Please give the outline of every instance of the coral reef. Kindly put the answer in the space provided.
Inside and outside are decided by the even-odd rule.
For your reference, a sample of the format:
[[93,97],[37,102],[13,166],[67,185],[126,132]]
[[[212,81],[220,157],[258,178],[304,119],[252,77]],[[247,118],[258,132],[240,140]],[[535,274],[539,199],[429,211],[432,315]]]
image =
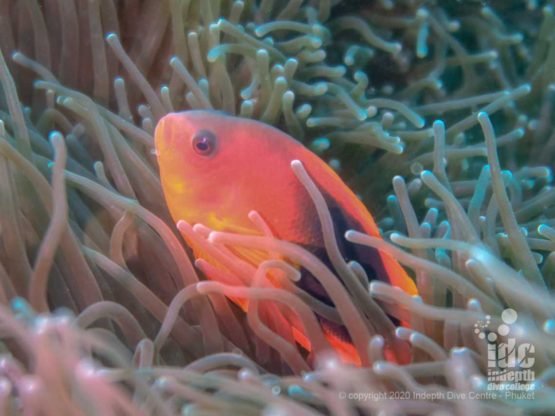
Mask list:
[[[551,123],[555,93],[555,13],[549,1],[289,0],[40,1],[20,0],[0,4],[0,175],[0,406],[2,414],[189,414],[311,414],[513,414],[554,412],[555,305],[555,194],[552,183],[555,131]],[[160,187],[151,135],[158,119],[168,112],[192,108],[207,108],[262,120],[291,133],[336,168],[378,218],[385,241],[351,230],[344,236],[326,233],[327,251],[337,250],[336,238],[389,252],[414,275],[421,296],[411,297],[383,283],[370,282],[358,265],[337,260],[330,270],[297,245],[274,239],[255,212],[251,219],[261,228],[261,236],[232,235],[169,219]],[[494,327],[499,337],[533,349],[535,376],[525,392],[489,388]],[[228,247],[253,246],[295,261],[311,271],[332,295],[335,308],[322,304],[291,284],[296,275],[285,261],[275,258],[253,268],[236,261]],[[327,349],[314,313],[345,324],[365,365],[357,368],[340,363]],[[259,301],[296,311],[316,352],[308,357],[292,340],[289,328],[277,328],[256,312]],[[193,264],[181,235],[197,240],[225,262],[230,272],[216,282],[202,279],[220,272],[202,259]],[[401,365],[384,360],[384,339],[376,331],[410,344],[413,362]],[[334,221],[302,165],[294,164],[295,172],[313,198],[324,230]],[[264,286],[268,269],[283,269],[284,289]],[[224,295],[250,299],[253,306],[244,316]],[[375,330],[392,325],[382,311],[411,325],[388,331]]]

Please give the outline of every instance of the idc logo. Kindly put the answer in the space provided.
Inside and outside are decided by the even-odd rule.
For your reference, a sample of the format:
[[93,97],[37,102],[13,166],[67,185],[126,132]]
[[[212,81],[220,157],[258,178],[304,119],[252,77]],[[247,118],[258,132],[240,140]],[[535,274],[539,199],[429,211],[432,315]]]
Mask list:
[[533,369],[535,362],[535,346],[527,342],[518,342],[511,332],[518,318],[517,312],[510,308],[503,311],[501,317],[503,323],[490,332],[491,316],[487,315],[485,321],[476,322],[474,330],[478,337],[486,341],[487,345],[488,389],[513,391],[534,390],[534,385],[535,373]]

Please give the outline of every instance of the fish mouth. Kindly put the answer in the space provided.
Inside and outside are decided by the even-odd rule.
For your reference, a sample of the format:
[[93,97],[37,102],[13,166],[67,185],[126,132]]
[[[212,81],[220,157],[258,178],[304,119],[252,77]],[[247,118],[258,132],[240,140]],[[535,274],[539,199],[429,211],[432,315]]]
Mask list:
[[160,119],[156,126],[154,134],[154,153],[158,156],[164,155],[171,154],[173,150],[177,149],[177,143],[173,143],[173,130],[172,126],[174,126],[176,122],[172,123],[168,118],[173,115],[169,114]]
[[176,153],[184,143],[183,137],[190,137],[192,126],[189,125],[188,121],[183,118],[180,113],[169,113],[158,121],[154,133],[154,145],[158,155],[162,154],[166,156]]
[[161,118],[163,119],[160,119],[155,128],[154,135],[154,151],[158,154],[159,154],[160,146],[164,136],[165,130],[165,117]]

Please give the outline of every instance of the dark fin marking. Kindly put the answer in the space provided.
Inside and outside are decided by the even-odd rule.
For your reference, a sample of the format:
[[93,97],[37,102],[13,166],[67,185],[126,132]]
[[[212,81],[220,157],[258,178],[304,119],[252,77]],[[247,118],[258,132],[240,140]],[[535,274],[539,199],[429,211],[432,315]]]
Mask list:
[[[350,217],[332,197],[326,192],[320,189],[327,203],[334,226],[334,231],[339,250],[346,262],[353,260],[358,262],[365,271],[370,282],[377,279],[385,282],[389,282],[389,278],[378,251],[374,248],[360,245],[356,245],[347,241],[344,236],[345,232],[349,230],[364,231],[362,224],[354,218]],[[328,305],[333,306],[333,303],[328,295],[322,286],[315,277],[303,268],[301,280],[297,284],[301,288],[316,298]],[[321,260],[325,266],[331,270],[335,270],[324,246],[322,237],[322,246],[302,246]],[[400,324],[400,321],[388,314],[389,317],[396,326]],[[319,221],[316,217],[314,221]]]

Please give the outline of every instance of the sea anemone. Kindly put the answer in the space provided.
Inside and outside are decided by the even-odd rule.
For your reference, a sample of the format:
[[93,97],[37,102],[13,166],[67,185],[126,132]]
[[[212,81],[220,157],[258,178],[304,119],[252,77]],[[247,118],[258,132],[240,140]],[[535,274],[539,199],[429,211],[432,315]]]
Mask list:
[[[20,0],[0,4],[0,121],[0,406],[2,414],[190,414],[297,414],[522,414],[554,411],[555,305],[555,194],[551,170],[555,147],[555,131],[551,122],[555,92],[555,12],[547,0],[477,2],[400,0],[285,0],[44,1]],[[310,147],[343,176],[378,219],[384,240],[354,231],[334,236],[331,213],[303,165],[292,160],[292,168],[316,205],[329,253],[336,252],[338,238],[391,253],[414,277],[420,296],[411,297],[388,284],[368,280],[359,264],[336,257],[331,269],[301,247],[274,237],[254,210],[250,219],[262,230],[259,236],[230,234],[170,219],[159,184],[152,134],[157,122],[165,113],[194,108],[219,110],[275,125]],[[533,355],[533,376],[520,392],[493,373],[491,352],[511,343]],[[345,324],[362,359],[362,367],[349,366],[329,352],[314,314]],[[290,328],[278,327],[258,313],[258,303],[294,311],[302,321],[314,350],[309,356],[292,339]],[[320,280],[334,301],[333,309],[291,285],[296,273],[284,259],[295,260]],[[194,239],[225,261],[225,273],[200,258],[193,262],[183,237]],[[269,252],[269,260],[254,268],[239,261],[228,247],[255,247]],[[412,362],[403,365],[385,360],[385,343],[409,343]],[[282,288],[264,286],[268,269],[284,270]],[[251,300],[249,311],[243,315],[225,295]],[[410,325],[394,330],[387,314]]]

